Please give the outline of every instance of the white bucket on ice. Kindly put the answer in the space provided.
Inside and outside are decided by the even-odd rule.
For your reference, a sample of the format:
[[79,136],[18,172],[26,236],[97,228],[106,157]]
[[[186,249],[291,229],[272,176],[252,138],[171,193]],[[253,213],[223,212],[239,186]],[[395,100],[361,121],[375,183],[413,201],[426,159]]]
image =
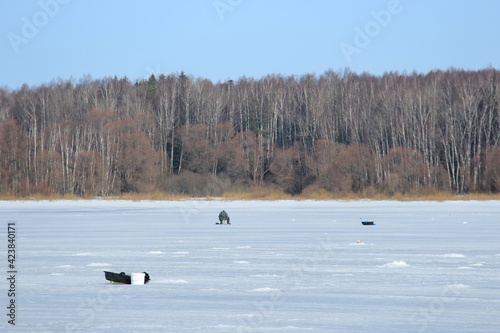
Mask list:
[[145,273],[131,273],[131,284],[134,285],[143,285],[145,281]]

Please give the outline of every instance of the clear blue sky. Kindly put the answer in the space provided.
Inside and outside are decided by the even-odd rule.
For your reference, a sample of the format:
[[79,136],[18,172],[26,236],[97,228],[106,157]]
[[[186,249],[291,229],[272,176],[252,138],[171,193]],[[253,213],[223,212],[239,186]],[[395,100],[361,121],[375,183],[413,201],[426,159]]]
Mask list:
[[241,0],[24,0],[15,1],[0,0],[0,86],[16,90],[24,83],[34,86],[57,79],[79,79],[86,75],[96,79],[110,76],[127,77],[133,81],[148,77],[152,74],[185,72],[195,77],[204,77],[214,81],[235,80],[243,76],[257,78],[269,74],[300,75],[306,73],[320,74],[329,69],[337,71],[347,67],[356,72],[369,72],[378,76],[388,71],[426,72],[436,69],[445,70],[452,67],[474,70],[489,67],[500,68],[500,1],[494,0]]

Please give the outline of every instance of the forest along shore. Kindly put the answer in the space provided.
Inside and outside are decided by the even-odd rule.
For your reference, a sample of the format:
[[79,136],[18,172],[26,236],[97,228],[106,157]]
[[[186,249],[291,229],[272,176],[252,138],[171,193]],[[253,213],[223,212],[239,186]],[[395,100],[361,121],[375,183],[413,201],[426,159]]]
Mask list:
[[278,196],[308,196],[314,193],[320,197],[416,197],[446,192],[451,196],[475,193],[500,193],[500,91],[498,70],[489,68],[478,71],[449,70],[418,74],[387,73],[382,76],[328,71],[320,75],[287,76],[269,75],[257,80],[246,78],[216,83],[184,74],[153,75],[147,80],[132,82],[128,78],[82,79],[78,81],[58,81],[35,87],[24,86],[14,91],[0,89],[0,194],[6,197],[61,196],[89,197],[165,193],[174,196],[231,196],[237,193],[270,191]]

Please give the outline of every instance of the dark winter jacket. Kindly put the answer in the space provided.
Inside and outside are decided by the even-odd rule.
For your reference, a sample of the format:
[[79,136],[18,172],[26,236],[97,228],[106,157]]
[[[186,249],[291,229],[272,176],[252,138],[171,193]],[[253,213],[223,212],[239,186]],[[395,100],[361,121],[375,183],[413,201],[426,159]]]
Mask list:
[[230,223],[230,218],[226,211],[224,210],[222,210],[219,214],[219,220],[222,224],[222,221],[228,221],[226,222]]

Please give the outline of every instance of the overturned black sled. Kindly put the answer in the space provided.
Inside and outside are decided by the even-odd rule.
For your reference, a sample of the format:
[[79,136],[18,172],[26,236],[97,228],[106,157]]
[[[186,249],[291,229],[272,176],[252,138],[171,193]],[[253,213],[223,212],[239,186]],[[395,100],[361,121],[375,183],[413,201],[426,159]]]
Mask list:
[[145,284],[149,282],[150,281],[150,277],[148,273],[144,272],[140,273],[132,273],[129,275],[123,272],[119,273],[104,271],[106,280],[110,281],[112,283],[118,283],[138,285],[139,284]]

